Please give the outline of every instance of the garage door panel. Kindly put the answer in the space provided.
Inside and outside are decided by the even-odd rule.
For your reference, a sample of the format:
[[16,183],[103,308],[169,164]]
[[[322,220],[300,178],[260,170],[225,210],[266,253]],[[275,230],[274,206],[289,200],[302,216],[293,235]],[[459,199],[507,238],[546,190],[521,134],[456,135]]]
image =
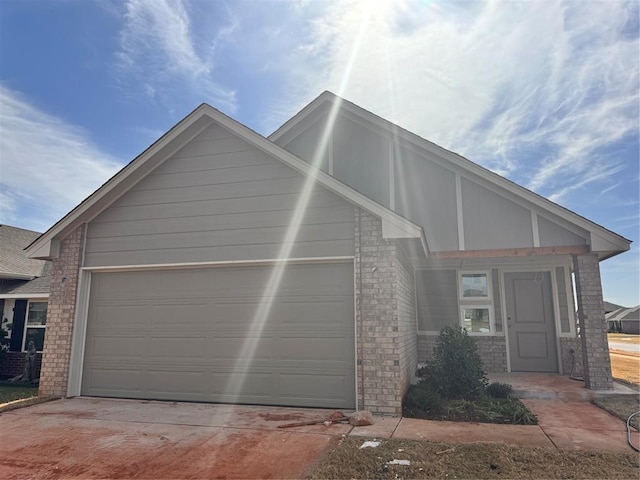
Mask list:
[[92,280],[82,390],[85,395],[162,399],[346,408],[355,408],[355,368],[353,310],[353,279],[352,264],[287,265],[276,294],[266,300],[261,296],[272,276],[272,266],[111,273],[93,273]]

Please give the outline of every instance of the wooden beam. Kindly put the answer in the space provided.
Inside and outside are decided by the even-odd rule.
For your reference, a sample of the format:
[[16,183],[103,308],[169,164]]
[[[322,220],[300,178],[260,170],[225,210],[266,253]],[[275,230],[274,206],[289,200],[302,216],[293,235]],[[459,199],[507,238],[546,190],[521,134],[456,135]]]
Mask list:
[[575,245],[571,246],[542,247],[528,248],[494,249],[484,250],[445,251],[431,253],[430,258],[437,259],[459,259],[482,258],[526,257],[536,256],[585,254],[590,252],[589,245]]

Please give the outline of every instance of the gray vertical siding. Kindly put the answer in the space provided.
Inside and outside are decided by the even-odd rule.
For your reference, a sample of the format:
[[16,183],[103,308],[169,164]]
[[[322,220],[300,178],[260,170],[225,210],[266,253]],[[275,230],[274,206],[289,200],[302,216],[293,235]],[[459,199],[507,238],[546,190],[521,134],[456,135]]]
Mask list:
[[416,286],[416,293],[418,308],[418,331],[436,332],[449,325],[459,325],[457,275],[456,270],[416,270],[415,274]]
[[290,152],[309,163],[317,163],[317,167],[328,173],[328,152],[331,147],[329,138],[323,149],[322,140],[322,136],[324,128],[324,122],[318,121],[303,131],[303,133],[296,137],[283,147]]
[[411,151],[400,147],[395,154],[395,188],[396,210],[401,214],[424,228],[430,247],[433,251],[452,251],[458,249],[458,237],[455,180],[455,175],[452,171],[442,167]]
[[541,247],[554,246],[562,246],[585,245],[587,244],[587,232],[582,236],[576,234],[549,220],[542,216],[538,215],[538,224]]
[[333,152],[334,176],[350,186],[371,198],[379,203],[389,207],[390,203],[389,198],[389,142],[386,138],[371,131],[343,117],[338,117],[333,132]]
[[494,301],[494,315],[496,332],[502,332],[504,328],[503,327],[503,321],[501,305],[501,297],[499,275],[499,271],[496,269],[492,269],[491,273],[492,277],[492,286]]
[[556,280],[558,292],[558,303],[560,318],[561,333],[569,333],[570,331],[569,302],[567,295],[567,287],[564,267],[556,267],[555,270]]
[[[91,222],[88,227],[85,266],[152,264],[277,258],[281,256],[281,249],[305,181],[302,175],[218,126],[211,126],[141,181]],[[313,189],[290,256],[296,257],[352,256],[354,251],[354,232],[353,205],[322,187],[317,186]]]
[[461,183],[462,189],[462,207],[464,222],[464,232],[465,248],[469,250],[496,249],[518,247],[533,247],[532,223],[530,210],[495,193],[487,188],[463,178]]

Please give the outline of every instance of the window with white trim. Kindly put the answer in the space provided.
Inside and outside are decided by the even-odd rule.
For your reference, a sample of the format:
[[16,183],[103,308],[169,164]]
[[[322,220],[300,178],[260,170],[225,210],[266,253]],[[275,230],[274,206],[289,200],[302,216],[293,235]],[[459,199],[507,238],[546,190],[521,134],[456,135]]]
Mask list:
[[466,330],[469,335],[491,335],[495,332],[495,327],[491,281],[491,271],[460,271],[458,279],[460,313],[460,325]]
[[44,345],[44,340],[46,327],[47,309],[48,302],[30,300],[28,304],[25,322],[22,350],[26,351],[30,341],[33,341],[38,352],[42,352]]

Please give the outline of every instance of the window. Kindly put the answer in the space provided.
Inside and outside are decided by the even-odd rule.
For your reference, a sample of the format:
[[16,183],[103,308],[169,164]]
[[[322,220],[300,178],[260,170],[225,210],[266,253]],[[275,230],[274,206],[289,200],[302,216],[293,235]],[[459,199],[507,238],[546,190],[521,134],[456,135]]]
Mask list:
[[26,351],[30,341],[34,342],[37,351],[42,351],[44,346],[44,341],[46,325],[47,309],[47,302],[37,301],[29,301],[26,318],[22,350]]
[[461,299],[489,299],[489,285],[487,272],[473,272],[471,273],[461,273],[460,278],[460,291]]
[[493,334],[494,328],[493,300],[491,288],[491,280],[490,271],[471,271],[467,272],[460,272],[458,286],[459,294],[460,316],[461,326],[471,335],[489,335]]
[[485,306],[463,306],[461,309],[463,323],[463,327],[468,333],[491,334],[491,328],[492,308]]

